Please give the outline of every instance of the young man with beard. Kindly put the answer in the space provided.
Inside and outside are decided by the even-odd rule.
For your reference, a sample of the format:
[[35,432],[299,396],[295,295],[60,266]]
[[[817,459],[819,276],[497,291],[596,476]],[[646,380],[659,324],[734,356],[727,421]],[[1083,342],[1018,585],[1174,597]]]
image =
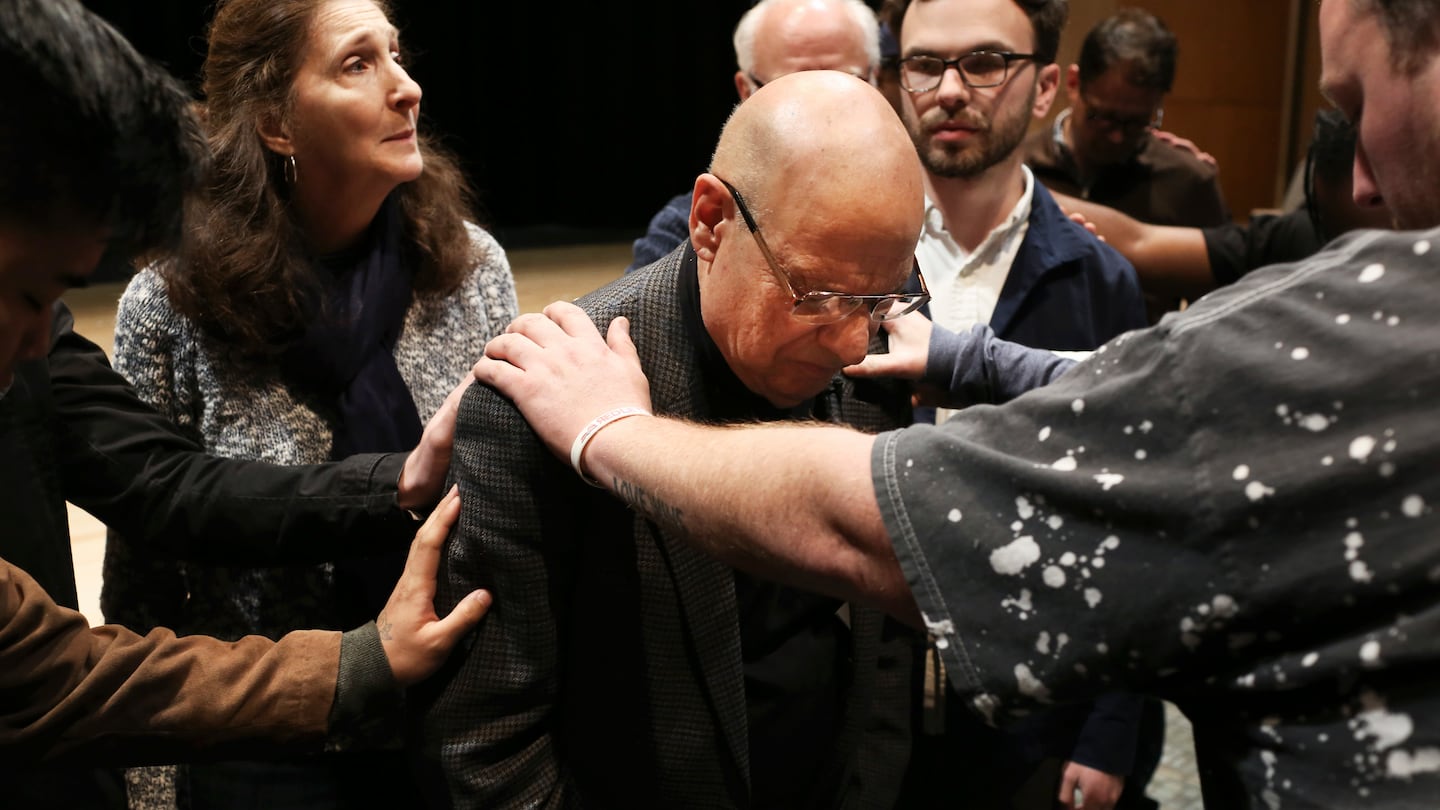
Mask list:
[[[1068,11],[1066,0],[891,0],[881,12],[900,44],[901,114],[925,168],[926,217],[916,255],[932,289],[931,315],[938,324],[959,332],[987,322],[998,337],[1032,347],[1056,350],[1091,350],[1125,331],[1147,325],[1136,273],[1125,259],[1068,219],[1024,164],[1022,145],[1030,120],[1044,117],[1055,97],[1060,74],[1054,58]],[[1125,695],[1105,696],[1093,706],[1070,707],[1036,719],[1012,734],[1000,734],[977,723],[957,699],[931,694],[931,729],[943,722],[945,734],[918,742],[910,784],[928,786],[963,759],[973,763],[976,783],[990,786],[995,802],[1003,802],[1041,766],[1064,769],[1064,779],[1078,781],[1088,796],[1115,800],[1132,769],[1142,712],[1140,699]],[[1160,713],[1152,706],[1146,758],[1153,759],[1158,749]],[[928,655],[927,691],[936,691],[939,655]],[[1143,796],[1143,777],[1130,795]]]

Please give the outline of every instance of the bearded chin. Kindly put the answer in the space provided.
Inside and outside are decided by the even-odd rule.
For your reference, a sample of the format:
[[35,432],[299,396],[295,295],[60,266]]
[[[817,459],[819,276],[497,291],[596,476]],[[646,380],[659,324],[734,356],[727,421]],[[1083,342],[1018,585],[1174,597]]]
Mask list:
[[984,150],[952,150],[939,146],[925,150],[921,155],[922,162],[927,170],[935,176],[958,179],[971,179],[981,174],[996,162],[990,159]]

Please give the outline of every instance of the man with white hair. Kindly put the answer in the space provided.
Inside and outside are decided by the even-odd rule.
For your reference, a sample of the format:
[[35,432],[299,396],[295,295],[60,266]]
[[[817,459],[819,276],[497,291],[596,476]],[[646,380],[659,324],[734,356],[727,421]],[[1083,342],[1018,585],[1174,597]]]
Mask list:
[[[733,42],[737,65],[734,81],[738,98],[742,102],[763,85],[783,75],[806,70],[840,70],[870,83],[880,62],[878,22],[874,12],[861,0],[762,0],[743,15],[734,32]],[[631,272],[660,259],[689,238],[688,223],[691,195],[688,191],[671,199],[651,220],[646,234],[634,242],[633,262],[625,272]]]

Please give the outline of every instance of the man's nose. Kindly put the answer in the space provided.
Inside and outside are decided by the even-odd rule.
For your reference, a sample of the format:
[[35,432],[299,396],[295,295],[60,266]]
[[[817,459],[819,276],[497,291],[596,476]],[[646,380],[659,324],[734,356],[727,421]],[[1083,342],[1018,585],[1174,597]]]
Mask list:
[[821,345],[830,352],[846,366],[860,363],[866,356],[870,340],[875,333],[878,326],[869,317],[869,307],[862,306],[842,320],[822,327],[819,338]]
[[1384,201],[1374,177],[1365,152],[1362,146],[1357,142],[1355,149],[1355,155],[1352,174],[1352,196],[1356,205],[1365,208],[1370,208],[1382,206]]
[[937,102],[946,109],[952,109],[967,105],[970,98],[971,89],[963,80],[959,67],[955,65],[948,65],[944,70],[940,78],[940,83],[935,90],[937,97]]

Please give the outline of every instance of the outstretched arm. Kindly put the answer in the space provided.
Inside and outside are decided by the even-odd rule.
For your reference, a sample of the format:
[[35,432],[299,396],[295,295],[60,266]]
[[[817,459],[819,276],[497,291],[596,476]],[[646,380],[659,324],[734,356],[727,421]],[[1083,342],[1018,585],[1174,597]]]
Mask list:
[[[816,426],[707,428],[669,419],[636,416],[611,423],[594,435],[583,449],[581,468],[640,512],[686,536],[699,547],[734,567],[799,587],[878,607],[918,625],[918,616],[883,525],[869,472],[873,437],[841,428]],[[608,345],[579,307],[555,302],[541,315],[525,315],[489,344],[475,371],[478,380],[495,386],[512,399],[553,453],[569,459],[574,441],[596,417],[620,407],[649,408],[648,387],[623,318],[611,323]]]
[[921,383],[916,403],[956,408],[977,404],[999,404],[1057,379],[1074,365],[1074,361],[1045,350],[1035,349],[998,339],[988,325],[978,323],[967,332],[958,334],[933,323],[921,313],[914,313],[883,325],[889,333],[889,353],[868,355],[862,363],[846,368],[845,373],[858,377],[896,377]]
[[1079,214],[1095,227],[1096,233],[1132,263],[1146,293],[1166,297],[1198,298],[1216,287],[1202,229],[1146,224],[1107,206],[1052,192],[1061,208],[1068,214]]
[[[73,319],[63,305],[57,304],[48,368],[58,420],[57,448],[66,498],[137,541],[141,538],[167,554],[238,565],[286,564],[328,560],[344,554],[362,554],[396,546],[412,536],[416,523],[403,509],[428,507],[441,495],[454,417],[453,401],[446,404],[428,426],[415,454],[362,455],[331,464],[289,467],[211,457],[138,396],[126,379],[112,369],[102,349],[73,331]],[[396,494],[403,469],[407,488]]]
[[376,720],[367,714],[377,709],[398,710],[398,687],[412,684],[435,670],[458,641],[483,616],[491,598],[481,591],[470,595],[446,619],[437,618],[431,601],[440,549],[459,509],[453,494],[434,513],[416,537],[404,572],[378,622],[344,634],[327,631],[295,631],[276,642],[253,636],[229,643],[202,636],[179,637],[162,628],[141,636],[115,625],[91,628],[81,614],[56,605],[25,572],[0,560],[0,750],[11,763],[43,760],[125,764],[318,749],[328,737],[343,736],[350,743]]

